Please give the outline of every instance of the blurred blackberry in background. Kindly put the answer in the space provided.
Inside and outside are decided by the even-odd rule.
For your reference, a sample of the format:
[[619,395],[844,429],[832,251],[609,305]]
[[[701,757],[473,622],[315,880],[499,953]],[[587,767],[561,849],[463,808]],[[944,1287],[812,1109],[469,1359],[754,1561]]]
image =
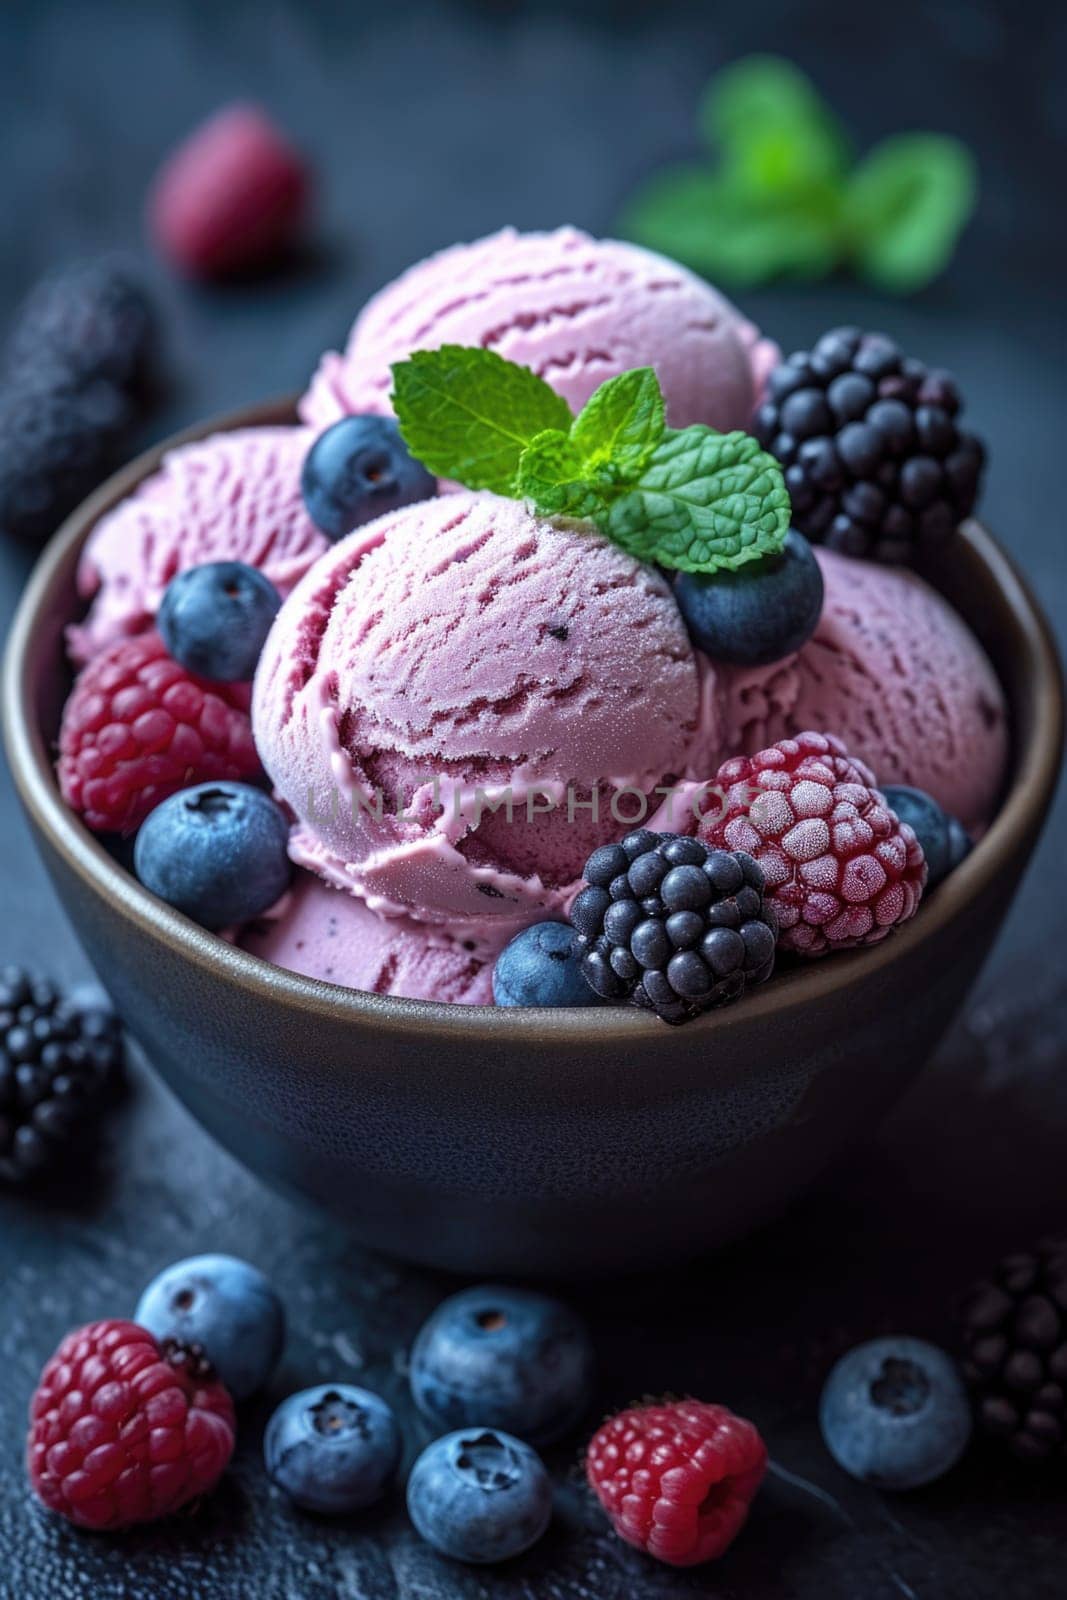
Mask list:
[[124,1054],[120,1026],[114,1013],[103,1003],[81,1007],[74,998],[64,999],[54,985],[17,967],[0,968],[0,1182],[17,1183],[58,1164],[64,1155],[85,1141],[121,1080]]
[[952,375],[905,356],[887,336],[844,326],[825,333],[810,352],[796,352],[771,373],[766,400],[755,413],[752,431],[782,464],[793,507],[792,524],[810,539],[845,554],[896,563],[911,563],[921,552],[944,544],[975,507],[986,452],[979,438],[958,426],[963,403]]
[[978,1427],[988,1435],[1001,1441],[1019,1459],[1035,1462],[1067,1455],[1067,1238],[1043,1240],[1033,1251],[1012,1255],[1001,1261],[990,1279],[975,1286],[965,1299],[962,1312],[964,1349],[962,1369],[974,1397]]
[[775,911],[764,903],[764,874],[752,856],[708,847],[698,839],[638,830],[618,844],[602,846],[589,859],[583,872],[588,886],[576,898],[570,912],[581,969],[592,990],[607,1000],[628,998],[671,1023],[682,1023],[715,1006],[738,999],[748,987],[766,980],[773,970],[778,928]]
[[74,385],[102,377],[132,395],[147,381],[156,341],[156,316],[146,293],[127,266],[111,259],[82,263],[43,278],[31,292],[14,320],[7,352],[6,370],[9,380],[16,382],[20,374],[36,374],[43,366],[67,375]]

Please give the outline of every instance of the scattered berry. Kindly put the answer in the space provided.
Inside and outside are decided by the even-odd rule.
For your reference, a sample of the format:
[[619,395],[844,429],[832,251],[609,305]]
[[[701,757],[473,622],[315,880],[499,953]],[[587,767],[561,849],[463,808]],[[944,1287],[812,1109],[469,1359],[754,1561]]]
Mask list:
[[686,1021],[711,1008],[737,999],[751,986],[765,981],[773,972],[777,927],[774,913],[764,901],[764,873],[750,855],[704,844],[701,840],[638,830],[618,844],[602,846],[589,859],[583,872],[587,883],[570,908],[582,972],[596,993],[606,999],[628,998],[674,1024]]
[[1067,1456],[1067,1240],[1047,1239],[1031,1251],[1003,1259],[990,1279],[973,1287],[963,1306],[964,1374],[974,1396],[978,1425],[985,1434],[1002,1441],[1017,1458],[1033,1462]]
[[408,1512],[419,1534],[440,1553],[473,1564],[490,1564],[506,1560],[530,1548],[546,1532],[552,1513],[552,1485],[544,1466],[536,1452],[518,1439],[496,1429],[473,1429],[451,1433],[431,1443],[414,1462],[407,1489]]
[[45,372],[24,375],[0,389],[0,531],[29,540],[43,541],[121,461],[128,441],[131,415],[128,398],[114,385],[100,378],[76,385],[64,375]]
[[157,612],[156,625],[169,655],[188,671],[212,682],[249,682],[253,678],[262,648],[282,601],[277,589],[261,571],[240,561],[216,561],[188,568],[170,581]]
[[395,419],[373,415],[350,415],[333,424],[315,440],[305,459],[302,477],[302,492],[309,517],[332,540],[340,539],[364,523],[409,504],[433,497],[437,490],[436,479],[408,451]]
[[76,387],[100,378],[131,394],[144,386],[150,368],[156,336],[155,315],[146,293],[134,274],[120,262],[107,259],[84,263],[46,277],[33,289],[15,319],[7,353],[7,374],[14,380],[39,373],[46,366]]
[[216,930],[258,917],[279,899],[290,883],[291,867],[287,851],[289,826],[283,812],[265,791],[244,784],[207,782],[169,797],[152,811],[138,832],[134,849],[134,871],[146,888],[205,928]]
[[265,1384],[278,1362],[285,1339],[285,1315],[281,1300],[267,1277],[253,1265],[232,1256],[209,1254],[178,1261],[160,1272],[141,1294],[133,1319],[160,1340],[201,1347],[235,1401],[245,1400]]
[[259,107],[239,103],[220,111],[194,131],[171,156],[157,175],[149,200],[149,219],[152,233],[164,257],[180,271],[194,277],[222,277],[273,261],[293,240],[304,217],[310,184],[304,161]]
[[890,808],[900,820],[912,828],[923,851],[928,871],[926,891],[930,892],[945,878],[974,846],[959,821],[945,813],[936,800],[925,792],[909,786],[885,786],[882,792]]
[[692,1400],[638,1406],[613,1417],[600,1428],[588,1446],[586,1462],[587,1479],[619,1537],[668,1565],[686,1568],[721,1556],[739,1533],[766,1470],[767,1452],[755,1425],[721,1406]]
[[64,709],[60,733],[59,783],[65,800],[95,832],[132,833],[160,801],[191,784],[211,780],[229,780],[259,776],[260,770],[248,713],[250,691],[247,685],[211,685],[195,678],[169,656],[159,634],[150,631],[107,647],[81,671]]
[[80,1138],[89,1135],[122,1076],[123,1056],[121,1029],[109,1005],[93,1005],[87,1009],[77,1004],[75,996],[64,999],[50,982],[37,979],[16,966],[0,969],[0,1182],[17,1183],[56,1164]]
[[457,1293],[439,1306],[420,1331],[412,1352],[410,1374],[412,1393],[422,1414],[442,1428],[489,1426],[506,1430],[538,1446],[559,1439],[577,1424],[589,1401],[593,1366],[592,1346],[583,1323],[568,1307],[542,1294],[523,1289],[483,1286]]
[[127,1321],[101,1321],[68,1334],[44,1369],[31,1405],[26,1462],[32,1488],[44,1505],[82,1527],[110,1531],[167,1516],[214,1487],[233,1454],[235,1423],[232,1400],[200,1352],[179,1346],[161,1347],[149,1332]]
[[724,762],[709,793],[709,809],[700,826],[700,835],[709,845],[750,853],[766,875],[768,905],[777,913],[781,948],[812,957],[856,945],[876,943],[915,913],[927,875],[922,851],[910,826],[898,820],[874,786],[873,775],[832,736],[808,731],[750,756]]
[[791,529],[780,556],[747,564],[737,570],[702,574],[680,574],[674,591],[693,644],[716,660],[750,666],[769,664],[799,650],[813,634],[822,612],[824,586],[821,570],[806,538]]
[[583,976],[574,950],[575,936],[570,925],[550,921],[532,925],[515,936],[497,958],[493,973],[493,996],[497,1006],[585,1006],[599,1004],[599,998],[590,988]]
[[290,1396],[273,1413],[264,1436],[264,1457],[269,1478],[302,1509],[328,1515],[341,1515],[363,1509],[381,1499],[397,1473],[402,1447],[401,1435],[391,1408],[377,1395],[361,1388],[343,1385],[321,1385]]
[[945,1353],[926,1342],[910,1338],[881,1338],[856,1347],[837,1362],[825,1384],[820,1403],[820,1425],[825,1444],[837,1463],[853,1477],[882,1489],[907,1490],[927,1484],[947,1473],[961,1458],[971,1435],[971,1416],[967,1396],[954,1364]]
[[770,374],[767,397],[754,417],[753,432],[784,466],[795,526],[809,538],[843,553],[894,562],[911,562],[922,550],[943,545],[976,504],[985,454],[980,440],[957,425],[962,402],[953,377],[904,356],[886,335],[839,327],[822,336],[811,352],[797,352]]

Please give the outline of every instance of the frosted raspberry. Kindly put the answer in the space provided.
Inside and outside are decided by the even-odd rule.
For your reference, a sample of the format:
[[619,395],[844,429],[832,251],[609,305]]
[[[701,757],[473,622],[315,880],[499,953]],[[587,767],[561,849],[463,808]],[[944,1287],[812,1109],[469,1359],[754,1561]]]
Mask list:
[[598,1430],[587,1449],[587,1479],[620,1538],[668,1564],[682,1568],[721,1556],[739,1532],[766,1470],[767,1451],[755,1426],[721,1406],[692,1400],[638,1406],[613,1417]]
[[155,631],[114,643],[92,660],[79,675],[64,709],[60,733],[59,783],[65,799],[93,831],[132,833],[159,802],[183,788],[206,781],[247,779],[260,773],[249,717],[250,685],[208,682],[193,676],[170,658]]
[[764,872],[768,900],[778,914],[781,948],[814,958],[835,949],[878,942],[896,925],[910,919],[918,906],[928,869],[912,827],[899,821],[875,786],[873,774],[832,736],[808,731],[749,756],[728,760],[719,770],[699,834],[708,844],[753,855]]
[[230,1460],[236,1436],[233,1402],[197,1347],[158,1343],[147,1330],[127,1321],[101,1321],[69,1333],[45,1367],[31,1404],[26,1464],[32,1488],[46,1507],[82,1527],[112,1530],[161,1518],[213,1488]]

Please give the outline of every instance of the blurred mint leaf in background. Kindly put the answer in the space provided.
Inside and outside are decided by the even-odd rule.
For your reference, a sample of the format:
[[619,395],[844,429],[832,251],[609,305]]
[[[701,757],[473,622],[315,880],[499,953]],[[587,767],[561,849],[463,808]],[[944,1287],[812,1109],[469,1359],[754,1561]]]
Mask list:
[[720,159],[668,167],[643,184],[624,214],[621,231],[637,241],[681,260],[701,273],[746,287],[777,277],[817,278],[845,265],[884,289],[903,294],[921,287],[946,266],[977,199],[975,166],[965,147],[949,137],[918,133],[888,138],[855,167],[846,132],[805,74],[783,58],[761,55],[744,58],[717,75],[707,89],[700,111],[700,127]]

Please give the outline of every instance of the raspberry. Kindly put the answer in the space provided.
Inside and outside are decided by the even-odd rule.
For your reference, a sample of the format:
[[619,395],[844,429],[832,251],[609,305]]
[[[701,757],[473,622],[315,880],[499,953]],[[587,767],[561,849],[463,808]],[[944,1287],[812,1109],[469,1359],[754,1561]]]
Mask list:
[[69,1334],[46,1365],[31,1403],[26,1465],[33,1490],[46,1507],[78,1525],[99,1530],[112,1530],[164,1517],[214,1487],[231,1458],[236,1437],[233,1401],[198,1349],[168,1341],[161,1347],[149,1332],[130,1322],[112,1320],[90,1324]]
[[594,1436],[587,1450],[586,1469],[589,1482],[620,1538],[671,1566],[686,1567],[722,1556],[740,1530],[766,1470],[767,1451],[755,1426],[722,1406],[691,1400],[633,1407],[606,1422]]
[[158,633],[149,632],[112,644],[86,666],[78,678],[64,709],[60,734],[59,783],[65,799],[93,831],[132,833],[156,805],[176,791],[202,782],[248,778],[260,774],[249,715],[250,685],[207,682],[195,677],[169,658]]
[[264,263],[289,243],[302,216],[310,183],[303,161],[258,107],[236,104],[217,113],[193,133],[170,158],[157,177],[149,203],[151,227],[162,253],[181,271],[199,277],[221,276]]
[[898,820],[874,785],[873,774],[832,736],[808,731],[750,756],[728,760],[719,770],[699,832],[707,843],[753,855],[765,873],[768,903],[777,911],[781,948],[814,958],[834,949],[878,942],[896,925],[912,917],[918,905],[928,870],[913,829]]

